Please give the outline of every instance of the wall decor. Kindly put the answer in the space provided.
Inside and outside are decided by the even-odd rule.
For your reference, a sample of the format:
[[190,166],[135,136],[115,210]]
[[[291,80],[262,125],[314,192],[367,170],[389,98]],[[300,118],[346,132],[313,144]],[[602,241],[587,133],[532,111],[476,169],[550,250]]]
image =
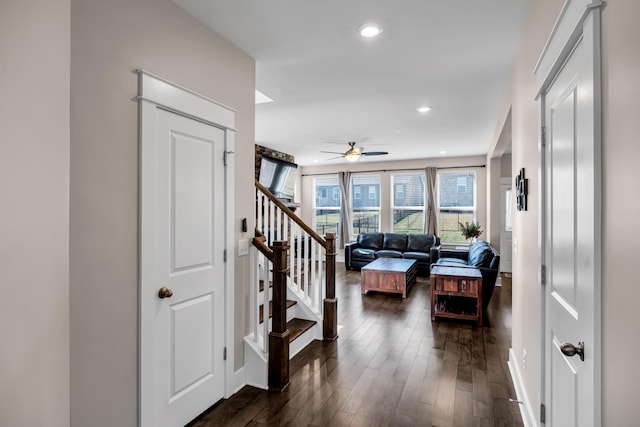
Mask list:
[[521,168],[519,173],[515,179],[517,211],[527,210],[528,181],[525,177],[525,169]]

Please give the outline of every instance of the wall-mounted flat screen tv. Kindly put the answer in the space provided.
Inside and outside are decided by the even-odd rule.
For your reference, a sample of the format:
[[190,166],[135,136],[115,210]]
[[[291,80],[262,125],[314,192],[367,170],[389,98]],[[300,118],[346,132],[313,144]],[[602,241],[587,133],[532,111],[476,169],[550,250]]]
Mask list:
[[259,182],[271,192],[277,198],[282,199],[293,200],[295,193],[295,185],[298,172],[298,167],[296,164],[263,155],[261,162],[261,166],[259,176]]

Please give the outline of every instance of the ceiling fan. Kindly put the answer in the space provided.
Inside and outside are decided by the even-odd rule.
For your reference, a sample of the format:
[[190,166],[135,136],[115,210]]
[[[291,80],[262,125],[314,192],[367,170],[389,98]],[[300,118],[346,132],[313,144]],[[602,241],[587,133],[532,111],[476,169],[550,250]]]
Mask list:
[[348,144],[350,148],[344,153],[328,151],[320,151],[323,153],[338,154],[341,156],[330,159],[331,160],[337,158],[344,158],[349,161],[356,161],[362,156],[369,156],[386,155],[389,153],[385,151],[372,151],[366,152],[362,151],[362,148],[355,147],[356,142],[350,141]]

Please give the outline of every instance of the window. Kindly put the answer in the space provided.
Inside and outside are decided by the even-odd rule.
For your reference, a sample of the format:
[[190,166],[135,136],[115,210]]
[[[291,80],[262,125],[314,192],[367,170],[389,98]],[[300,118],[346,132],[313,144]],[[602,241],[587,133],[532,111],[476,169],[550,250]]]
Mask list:
[[439,233],[440,237],[443,242],[463,242],[466,240],[459,230],[459,223],[470,222],[475,220],[476,216],[476,175],[474,171],[466,170],[458,170],[454,171],[448,171],[438,172],[437,183],[437,199],[439,226],[440,228]]
[[391,176],[393,193],[392,196],[392,231],[396,233],[423,233],[424,227],[425,197],[425,175],[421,173],[396,175]]
[[[340,190],[337,177],[329,178],[315,178],[314,183],[316,196],[314,206],[313,227],[317,233],[324,236],[327,233],[331,233],[338,234],[338,227],[340,212]],[[328,197],[330,193],[333,197]]]
[[[351,178],[351,183],[352,193],[354,196],[351,203],[352,208],[353,233],[356,234],[363,232],[376,232],[380,230],[380,176],[359,176]],[[362,190],[369,196],[364,198],[360,195]]]

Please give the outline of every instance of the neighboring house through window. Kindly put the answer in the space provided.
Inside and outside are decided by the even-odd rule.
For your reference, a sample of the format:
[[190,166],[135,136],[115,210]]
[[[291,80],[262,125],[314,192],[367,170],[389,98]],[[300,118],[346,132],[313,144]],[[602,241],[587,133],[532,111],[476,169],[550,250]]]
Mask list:
[[474,170],[461,170],[438,171],[437,180],[437,201],[439,224],[439,236],[443,242],[464,242],[465,240],[459,229],[459,223],[470,222],[476,220],[476,175]]
[[[351,185],[353,197],[351,202],[352,206],[352,215],[353,233],[356,234],[363,232],[376,232],[380,230],[380,176],[376,175],[368,176],[356,176],[351,178]],[[361,198],[362,191],[369,196],[365,198]]]
[[[314,203],[313,227],[317,233],[323,236],[327,233],[331,233],[338,234],[338,225],[340,213],[340,190],[337,177],[326,177],[324,178],[314,178],[314,184],[316,197]],[[328,197],[330,193],[333,197]]]
[[419,173],[408,173],[393,175],[391,176],[393,193],[391,198],[392,206],[392,231],[396,233],[423,233],[424,227],[425,197],[425,174],[421,172]]

